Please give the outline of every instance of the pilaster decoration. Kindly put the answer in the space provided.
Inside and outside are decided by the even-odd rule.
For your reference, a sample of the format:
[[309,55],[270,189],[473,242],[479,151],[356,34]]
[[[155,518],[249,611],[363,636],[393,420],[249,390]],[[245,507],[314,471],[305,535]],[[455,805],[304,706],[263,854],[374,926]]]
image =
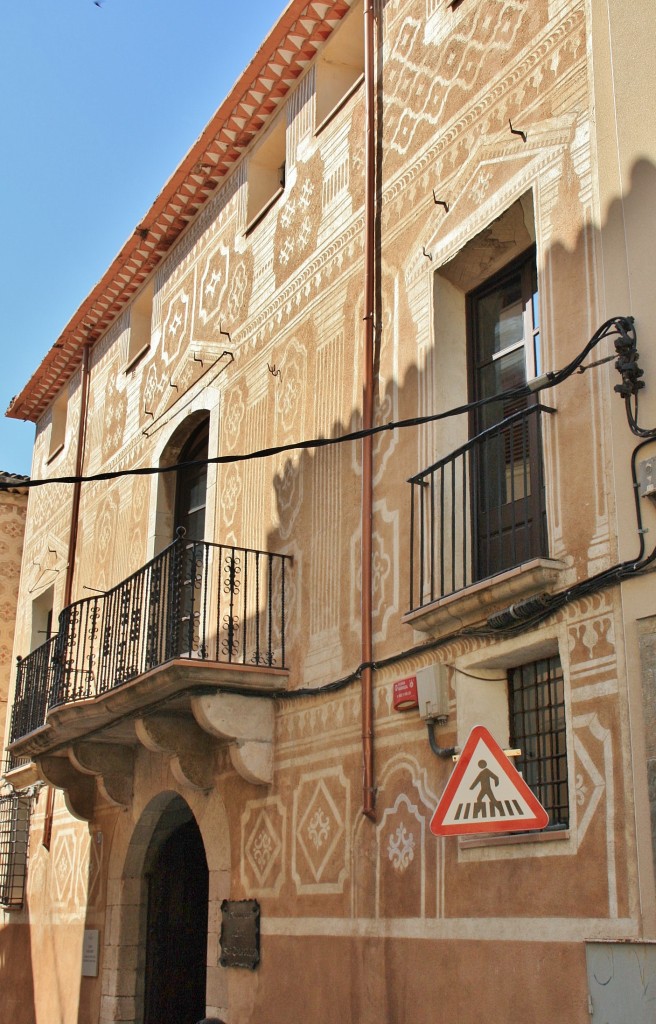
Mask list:
[[174,713],[153,715],[135,720],[135,728],[138,739],[150,751],[171,756],[171,772],[180,784],[201,791],[210,789],[213,785],[214,745],[208,735],[204,732],[190,719]]
[[133,780],[135,753],[133,748],[122,744],[91,742],[80,742],[68,750],[68,756],[71,763],[80,773],[96,776],[99,791],[106,801],[116,806],[129,807],[133,794]]
[[45,782],[54,787],[64,791],[64,797],[66,806],[71,815],[79,820],[88,821],[92,818],[95,800],[96,787],[94,778],[78,771],[66,757],[56,756],[45,756],[37,760],[41,776]]
[[197,722],[206,733],[230,743],[229,750],[232,763],[235,769],[246,781],[256,784],[271,784],[273,777],[273,751],[275,719],[273,702],[266,698],[245,697],[237,694],[217,693],[191,699],[191,708]]

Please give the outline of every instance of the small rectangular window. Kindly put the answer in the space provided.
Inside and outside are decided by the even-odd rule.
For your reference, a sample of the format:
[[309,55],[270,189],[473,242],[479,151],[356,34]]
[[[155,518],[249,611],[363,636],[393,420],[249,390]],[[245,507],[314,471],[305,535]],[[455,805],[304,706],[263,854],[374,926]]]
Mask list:
[[247,177],[247,197],[246,232],[254,227],[283,192],[285,187],[286,159],[286,125],[284,110],[276,119],[273,125],[261,142],[257,144],[248,160]]
[[67,417],[68,391],[66,386],[59,395],[53,404],[52,411],[50,441],[48,453],[48,461],[52,460],[63,449],[65,444]]
[[32,601],[32,613],[31,652],[46,643],[54,633],[53,626],[54,587],[50,587]]
[[151,341],[151,327],[153,307],[154,287],[154,280],[150,280],[134,300],[130,309],[130,325],[126,371],[130,369],[134,364],[149,348]]
[[564,685],[564,677],[559,657],[554,656],[514,668],[508,672],[509,717],[510,721],[510,746],[521,749],[522,753],[515,763],[525,780],[548,813],[550,828],[566,828],[569,824],[568,777]]
[[363,78],[364,70],[364,35],[363,6],[362,2],[357,2],[340,25],[329,38],[316,60],[316,105],[315,109],[316,129],[319,130],[335,113]]

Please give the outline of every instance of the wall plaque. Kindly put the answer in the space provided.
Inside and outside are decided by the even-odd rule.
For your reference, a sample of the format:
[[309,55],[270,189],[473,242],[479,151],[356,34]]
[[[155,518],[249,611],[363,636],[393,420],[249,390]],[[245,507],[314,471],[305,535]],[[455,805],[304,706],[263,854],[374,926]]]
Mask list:
[[260,908],[258,900],[243,900],[237,901],[223,900],[221,904],[222,917],[220,942],[221,946],[220,966],[242,967],[254,970],[259,962]]
[[98,977],[99,950],[99,929],[84,929],[82,956],[82,977]]

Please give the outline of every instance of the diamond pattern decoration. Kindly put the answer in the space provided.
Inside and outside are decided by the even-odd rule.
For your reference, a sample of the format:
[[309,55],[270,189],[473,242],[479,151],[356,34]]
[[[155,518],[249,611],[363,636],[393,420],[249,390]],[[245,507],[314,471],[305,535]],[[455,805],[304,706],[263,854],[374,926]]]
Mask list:
[[246,805],[242,818],[242,850],[241,867],[243,885],[251,892],[257,895],[277,894],[283,881],[285,813],[278,799],[273,800],[251,801]]
[[74,879],[74,857],[72,847],[74,840],[70,833],[64,833],[59,836],[53,845],[53,863],[52,884],[55,890],[55,899],[57,903],[68,904],[72,896],[72,886]]
[[293,856],[293,874],[299,892],[340,892],[347,874],[348,854],[348,836],[345,824],[349,811],[349,791],[347,782],[339,768],[311,774],[303,779],[296,792],[294,805],[295,837]]

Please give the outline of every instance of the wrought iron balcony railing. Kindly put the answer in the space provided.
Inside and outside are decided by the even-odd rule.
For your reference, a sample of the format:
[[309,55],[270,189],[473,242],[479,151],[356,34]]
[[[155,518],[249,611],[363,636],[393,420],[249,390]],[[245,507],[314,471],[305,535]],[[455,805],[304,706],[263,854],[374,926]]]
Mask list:
[[285,632],[286,590],[290,556],[203,542],[188,541],[179,536],[170,546],[127,579],[106,593],[80,600],[61,611],[58,633],[19,662],[11,728],[12,743],[45,723],[47,711],[56,706],[97,697],[176,658],[204,659],[224,664],[286,668]]
[[530,405],[487,429],[427,469],[412,477],[410,595],[410,611],[418,610],[465,587],[529,560],[548,555],[542,456],[541,417],[555,410],[539,405]]

